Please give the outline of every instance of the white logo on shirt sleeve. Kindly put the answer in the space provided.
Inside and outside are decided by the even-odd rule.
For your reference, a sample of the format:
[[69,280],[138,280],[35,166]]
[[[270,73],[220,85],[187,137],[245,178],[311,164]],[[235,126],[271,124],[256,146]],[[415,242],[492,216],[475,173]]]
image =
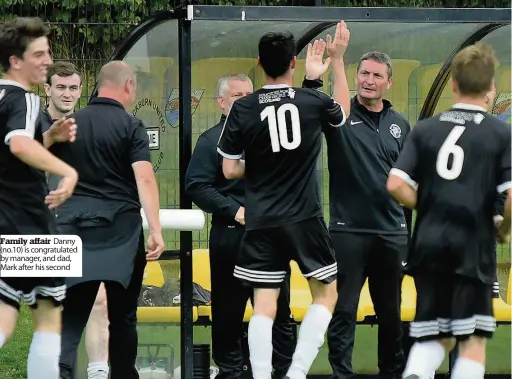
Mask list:
[[393,137],[397,139],[401,137],[401,132],[402,134],[401,128],[396,124],[391,124],[389,128],[390,133]]

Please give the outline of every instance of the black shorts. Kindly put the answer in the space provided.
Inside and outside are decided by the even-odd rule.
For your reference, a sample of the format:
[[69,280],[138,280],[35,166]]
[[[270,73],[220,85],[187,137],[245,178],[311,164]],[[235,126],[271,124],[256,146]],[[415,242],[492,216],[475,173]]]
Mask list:
[[431,270],[415,273],[414,277],[417,294],[416,316],[410,327],[410,336],[419,340],[438,339],[452,337],[463,340],[473,335],[491,339],[496,327],[496,321],[493,315],[493,285],[484,283],[476,279],[462,276],[442,270]]
[[249,230],[245,232],[241,243],[241,247],[234,270],[234,276],[255,288],[279,288],[290,269],[290,260],[295,260],[304,276],[308,280],[313,278],[325,284],[333,282],[337,276],[337,264],[335,258],[333,246],[326,226],[322,217],[317,217],[306,220],[272,228]]
[[[0,273],[0,300],[18,309],[19,309],[22,298],[32,309],[37,306],[36,299],[52,299],[56,306],[60,306],[65,297],[66,291],[65,278],[29,277],[14,277],[2,278]],[[54,216],[43,203],[40,208],[22,209],[16,209],[8,206],[4,207],[0,213],[0,235],[53,235],[57,234],[57,227]]]
[[26,278],[16,277],[11,278],[0,278],[0,300],[13,307],[19,310],[22,298],[32,309],[37,307],[36,299],[43,299],[52,300],[56,307],[60,306],[65,298],[66,292],[65,278],[28,277]]

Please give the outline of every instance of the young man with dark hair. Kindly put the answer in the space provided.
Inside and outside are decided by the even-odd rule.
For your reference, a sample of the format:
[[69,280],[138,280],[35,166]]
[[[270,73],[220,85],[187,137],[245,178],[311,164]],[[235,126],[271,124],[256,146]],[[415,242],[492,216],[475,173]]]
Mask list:
[[[286,377],[293,379],[305,379],[321,346],[337,300],[336,283],[337,266],[330,238],[323,219],[319,196],[316,166],[321,149],[322,131],[344,125],[350,107],[349,91],[344,68],[343,58],[351,34],[342,21],[337,26],[334,41],[329,35],[327,39],[328,60],[324,63],[323,58],[326,45],[324,41],[316,41],[314,45],[309,45],[306,63],[309,74],[323,74],[332,60],[335,86],[333,98],[315,89],[291,88],[296,61],[296,42],[290,33],[267,33],[258,41],[259,63],[266,75],[266,86],[234,102],[227,117],[218,145],[218,151],[223,157],[223,171],[226,178],[231,179],[244,177],[246,185],[245,222],[246,227],[234,272],[235,276],[254,288],[254,312],[249,324],[248,338],[253,375],[254,379],[270,379],[272,368],[272,328],[277,309],[279,289],[288,272],[291,258],[297,262],[304,276],[308,279],[313,299],[302,323],[294,355]],[[245,152],[245,161],[240,158]]]
[[[440,367],[447,351],[452,350],[456,339],[459,343],[459,354],[451,375],[451,379],[484,379],[486,341],[493,336],[496,324],[493,314],[493,284],[496,273],[496,256],[494,248],[496,234],[501,241],[510,232],[511,180],[511,138],[509,126],[487,113],[489,98],[494,96],[495,56],[490,46],[480,43],[463,49],[452,60],[452,87],[457,103],[449,110],[417,124],[413,131],[388,179],[387,188],[395,199],[411,209],[416,208],[417,216],[408,262],[408,271],[415,281],[417,292],[417,304],[415,320],[411,324],[410,335],[418,341],[413,345],[403,377],[409,379],[424,379]],[[503,219],[499,225],[494,222],[496,193],[507,193]]]
[[[48,68],[52,62],[47,36],[50,32],[39,18],[18,18],[2,25],[0,29],[0,63],[4,72],[4,78],[0,82],[0,135],[3,143],[0,148],[0,235],[47,235],[56,234],[56,224],[48,207],[54,208],[66,201],[72,194],[78,178],[75,170],[54,156],[45,148],[56,142],[73,141],[76,133],[76,126],[73,119],[59,122],[43,135],[39,121],[40,99],[29,89],[45,83]],[[60,352],[61,310],[60,306],[66,295],[66,286],[63,278],[36,277],[2,277],[0,281],[0,348],[10,339],[15,328],[22,299],[32,308],[34,322],[34,332],[27,363],[27,379],[54,379],[58,377],[58,364]],[[44,171],[63,177],[57,189],[49,194]]]
[[[245,228],[245,184],[243,179],[227,180],[222,173],[222,157],[217,151],[217,144],[230,107],[234,101],[253,92],[253,85],[249,77],[244,74],[230,74],[219,78],[217,88],[217,102],[222,112],[220,120],[217,124],[200,135],[194,149],[185,178],[186,193],[197,206],[205,212],[212,213],[209,244],[212,309],[212,323],[211,327],[212,339],[212,357],[219,370],[216,379],[238,379],[251,373],[249,358],[241,344],[243,333],[243,320],[247,303],[252,294],[251,288],[247,287],[233,275],[236,260]],[[288,275],[282,284],[273,331],[273,379],[283,379],[291,363],[295,342],[290,315],[290,278]],[[244,364],[247,369],[244,373]]]
[[60,119],[61,117],[68,116],[74,112],[76,103],[78,102],[82,93],[82,81],[81,76],[73,63],[60,61],[51,65],[48,70],[47,80],[44,86],[45,92],[49,100],[47,109],[46,109],[52,120]]
[[[41,122],[43,131],[48,130],[52,124],[64,117],[68,117],[75,111],[75,107],[82,94],[82,77],[73,63],[65,61],[60,61],[52,64],[48,69],[47,78],[44,88],[47,96],[47,107],[41,110]],[[105,287],[101,284],[87,324],[85,338],[85,346],[89,361],[87,373],[89,379],[107,379],[109,374],[108,355],[108,320]],[[48,185],[51,191],[58,186],[60,178],[55,175],[48,175]]]

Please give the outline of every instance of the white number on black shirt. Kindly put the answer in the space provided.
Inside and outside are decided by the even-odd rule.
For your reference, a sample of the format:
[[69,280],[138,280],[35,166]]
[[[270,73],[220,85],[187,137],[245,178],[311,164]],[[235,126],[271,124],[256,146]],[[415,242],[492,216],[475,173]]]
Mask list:
[[[301,144],[301,135],[299,111],[295,104],[288,103],[282,105],[276,110],[274,105],[266,107],[261,113],[261,122],[268,118],[268,123],[271,142],[273,152],[279,152],[283,146],[283,148],[289,150],[294,150]],[[290,116],[292,135],[292,140],[288,141],[288,134],[287,130],[288,126],[286,120],[286,112],[290,112]]]
[[[464,157],[464,153],[463,148],[456,144],[466,128],[463,126],[455,125],[443,143],[437,155],[436,170],[439,176],[447,180],[453,180],[459,177],[463,167]],[[452,163],[450,168],[448,168],[449,157],[452,156]]]

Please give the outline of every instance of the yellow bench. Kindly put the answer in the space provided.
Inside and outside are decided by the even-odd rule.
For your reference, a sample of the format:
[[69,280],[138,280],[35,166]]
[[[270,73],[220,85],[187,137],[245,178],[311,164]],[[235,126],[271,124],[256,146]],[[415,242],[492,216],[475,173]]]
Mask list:
[[[307,280],[303,277],[296,263],[291,261],[291,280],[290,309],[294,322],[301,323],[312,300]],[[139,307],[137,312],[138,322],[143,323],[180,323],[181,307]],[[193,281],[209,291],[211,290],[209,255],[208,249],[195,249],[193,253]],[[403,281],[402,288],[401,315],[404,322],[410,322],[414,320],[416,307],[416,291],[413,277],[405,276]],[[493,300],[495,317],[498,323],[512,323],[512,275],[509,275],[507,297],[506,303],[501,297]],[[369,292],[368,281],[366,281],[361,291],[359,304],[357,312],[357,322],[362,323],[368,318],[375,318],[374,306]],[[144,278],[144,284],[158,286],[163,285],[164,279],[161,267],[158,262],[148,262]],[[210,306],[193,307],[193,321],[204,323],[205,319],[210,322],[212,318]],[[244,316],[244,322],[248,322],[252,315],[253,309],[250,301],[248,301]]]
[[[312,299],[307,281],[303,276],[296,262],[291,261],[291,274],[290,283],[291,287],[290,302],[290,308],[293,319],[299,323],[302,321],[308,308],[311,303]],[[211,288],[209,262],[209,254],[208,249],[198,249],[193,251],[193,281],[209,291]],[[367,307],[372,313],[373,306],[369,294],[367,282],[362,290],[360,303],[363,305],[358,308],[357,320],[362,322],[367,315],[365,312]],[[203,316],[208,317],[210,321],[212,319],[210,306],[199,306],[198,311],[199,317]],[[244,316],[244,322],[248,322],[253,313],[253,309],[250,301],[248,301]]]
[[[175,307],[138,307],[137,312],[137,321],[140,323],[149,324],[153,323],[166,324],[168,323],[173,324],[179,324],[181,321],[181,307],[177,306]],[[161,287],[165,282],[162,269],[159,262],[148,262],[143,277],[143,284],[152,286]],[[193,309],[193,320],[195,323],[198,319],[198,310],[195,306]]]

